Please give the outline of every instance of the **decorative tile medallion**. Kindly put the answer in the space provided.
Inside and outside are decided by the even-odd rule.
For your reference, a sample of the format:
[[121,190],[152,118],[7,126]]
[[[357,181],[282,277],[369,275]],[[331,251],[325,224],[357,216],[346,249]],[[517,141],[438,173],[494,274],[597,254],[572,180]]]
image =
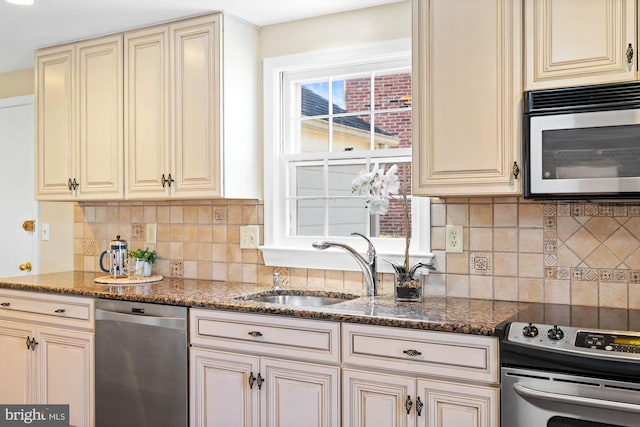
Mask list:
[[89,239],[83,241],[83,254],[86,256],[90,256],[95,255],[95,240]]
[[139,224],[133,223],[135,224],[131,224],[131,239],[141,241],[139,240],[144,240],[145,227],[143,224]]
[[182,278],[184,275],[184,271],[183,262],[181,261],[171,261],[170,267],[171,277]]
[[476,275],[487,275],[492,274],[492,260],[489,254],[485,253],[470,253],[470,270],[471,274]]
[[217,223],[225,223],[227,214],[226,208],[215,208],[214,211],[214,221]]

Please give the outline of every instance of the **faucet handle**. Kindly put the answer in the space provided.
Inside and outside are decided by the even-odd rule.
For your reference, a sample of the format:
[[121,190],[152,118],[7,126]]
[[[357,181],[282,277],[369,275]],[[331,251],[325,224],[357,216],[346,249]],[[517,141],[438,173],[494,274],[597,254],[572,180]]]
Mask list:
[[350,234],[353,236],[359,236],[363,238],[367,241],[368,245],[368,248],[367,255],[369,259],[369,262],[371,262],[375,259],[376,255],[376,251],[374,246],[370,239],[361,233],[353,232]]

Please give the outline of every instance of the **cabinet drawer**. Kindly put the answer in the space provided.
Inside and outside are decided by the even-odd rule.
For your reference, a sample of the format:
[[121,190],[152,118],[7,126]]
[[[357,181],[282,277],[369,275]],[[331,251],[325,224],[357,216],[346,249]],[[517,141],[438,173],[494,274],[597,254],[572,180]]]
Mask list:
[[192,345],[231,350],[245,351],[254,354],[272,355],[338,363],[340,355],[339,346],[339,323],[334,322],[296,319],[278,316],[225,312],[200,309],[190,309],[190,332]]
[[393,370],[411,373],[489,383],[498,383],[498,338],[459,334],[363,325],[342,324],[343,363],[388,370]]
[[12,320],[25,320],[63,326],[93,329],[93,300],[86,298],[28,292],[24,291],[0,290],[0,316]]

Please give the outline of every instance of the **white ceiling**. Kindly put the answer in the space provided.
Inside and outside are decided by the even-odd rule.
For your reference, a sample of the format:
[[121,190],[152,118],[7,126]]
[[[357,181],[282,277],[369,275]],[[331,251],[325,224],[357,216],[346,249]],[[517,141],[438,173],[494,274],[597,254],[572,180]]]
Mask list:
[[391,3],[400,0],[36,0],[33,6],[17,6],[0,0],[0,73],[33,67],[33,51],[37,48],[125,30],[182,17],[216,11],[221,11],[235,15],[258,26],[262,26],[315,16]]

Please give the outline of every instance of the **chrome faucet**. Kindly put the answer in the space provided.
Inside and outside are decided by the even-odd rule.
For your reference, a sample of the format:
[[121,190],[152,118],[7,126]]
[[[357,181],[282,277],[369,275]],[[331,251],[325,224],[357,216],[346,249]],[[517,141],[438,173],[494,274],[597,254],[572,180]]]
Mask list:
[[330,247],[336,247],[342,249],[351,255],[355,259],[362,270],[367,288],[367,296],[378,296],[377,275],[377,259],[375,247],[367,237],[359,233],[353,232],[351,236],[359,236],[365,239],[368,243],[367,257],[366,260],[363,256],[350,246],[340,242],[330,241],[318,241],[313,243],[312,245],[315,249],[324,250]]

